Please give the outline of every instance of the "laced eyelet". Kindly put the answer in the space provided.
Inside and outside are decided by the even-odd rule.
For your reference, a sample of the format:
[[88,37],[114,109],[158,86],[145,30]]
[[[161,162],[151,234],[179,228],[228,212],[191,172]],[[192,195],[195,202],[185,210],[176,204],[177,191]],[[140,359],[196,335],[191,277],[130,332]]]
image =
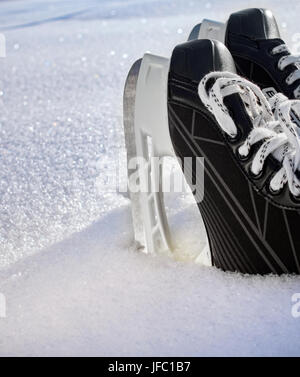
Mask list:
[[283,190],[283,187],[278,189],[279,190],[276,190],[272,189],[271,184],[268,185],[268,190],[271,195],[273,196],[277,196],[281,194]]
[[267,51],[270,56],[275,56],[275,53],[273,52],[274,48],[272,48]]
[[277,64],[277,69],[282,72],[285,70],[281,68],[280,64]]
[[255,180],[257,180],[261,178],[262,177],[264,173],[264,169],[263,169],[257,174],[256,174],[252,172],[251,165],[250,166],[249,171],[249,175]]
[[238,147],[236,153],[239,160],[243,162],[247,162],[250,158],[251,157],[251,153],[249,150],[249,153],[245,156],[241,155],[239,151],[239,149]]
[[229,143],[233,144],[238,142],[240,140],[241,136],[242,135],[240,130],[238,129],[237,128],[237,132],[235,136],[231,136],[227,134],[226,135],[226,139],[227,139]]

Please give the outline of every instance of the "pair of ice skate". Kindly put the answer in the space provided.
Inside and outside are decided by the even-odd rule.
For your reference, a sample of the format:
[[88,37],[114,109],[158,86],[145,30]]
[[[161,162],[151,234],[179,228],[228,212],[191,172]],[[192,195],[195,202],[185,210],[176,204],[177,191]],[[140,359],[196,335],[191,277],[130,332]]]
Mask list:
[[[203,187],[193,191],[206,228],[212,264],[224,270],[254,274],[281,273],[300,273],[300,145],[299,136],[300,58],[292,55],[281,39],[275,19],[270,11],[261,9],[248,9],[231,15],[227,23],[223,24],[205,20],[193,29],[188,42],[177,46],[169,59],[148,54],[134,64],[128,75],[124,96],[124,122],[128,164],[129,183],[133,176],[138,176],[141,185],[151,182],[151,188],[158,186],[158,190],[140,190],[131,193],[135,241],[149,252],[172,251],[172,244],[161,190],[162,166],[152,163],[151,157],[173,156],[182,159],[189,158],[193,161],[183,172],[188,183],[192,186],[197,182],[197,168],[204,158],[205,163]],[[132,168],[130,161],[136,157],[141,157],[146,162],[141,166]]]

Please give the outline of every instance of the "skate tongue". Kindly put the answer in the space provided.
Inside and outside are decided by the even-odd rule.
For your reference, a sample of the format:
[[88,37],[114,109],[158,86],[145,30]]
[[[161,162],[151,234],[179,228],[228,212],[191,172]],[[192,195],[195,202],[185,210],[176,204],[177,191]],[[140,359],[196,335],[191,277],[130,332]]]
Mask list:
[[281,38],[277,23],[275,18],[270,10],[263,9],[257,8],[251,8],[234,13],[230,16],[227,29],[229,33],[231,33],[243,36],[253,40],[264,39],[274,39]]

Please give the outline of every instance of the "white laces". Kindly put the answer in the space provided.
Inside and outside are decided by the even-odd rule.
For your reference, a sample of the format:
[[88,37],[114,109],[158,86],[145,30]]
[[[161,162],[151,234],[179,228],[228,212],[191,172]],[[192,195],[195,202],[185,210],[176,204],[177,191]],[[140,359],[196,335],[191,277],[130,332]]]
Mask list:
[[[289,50],[287,46],[284,44],[282,44],[272,49],[271,54],[274,55],[279,54],[283,52],[286,52],[290,54],[286,56],[284,56],[279,60],[278,64],[278,68],[282,71],[287,67],[290,65],[295,65],[297,69],[293,72],[286,78],[286,84],[291,85],[295,82],[300,79],[300,55],[292,55]],[[296,98],[300,98],[300,85],[299,85],[294,92],[295,99]]]
[[[253,124],[253,128],[244,142],[237,150],[242,158],[247,158],[253,145],[261,141],[261,144],[253,159],[251,166],[252,175],[259,176],[263,169],[267,157],[272,154],[281,164],[281,168],[274,174],[270,182],[270,188],[273,193],[279,192],[287,183],[292,194],[296,197],[300,197],[300,182],[295,173],[300,166],[300,140],[295,129],[295,125],[292,121],[290,115],[291,109],[295,104],[299,105],[299,101],[291,101],[284,97],[277,96],[277,102],[274,98],[273,106],[276,106],[277,118],[273,115],[270,105],[258,86],[249,81],[229,72],[213,72],[206,75],[199,84],[198,90],[200,98],[203,103],[214,116],[223,131],[232,138],[236,137],[238,132],[236,125],[223,101],[225,97],[237,93],[241,96],[251,120]],[[207,91],[206,85],[211,79],[214,82],[211,88]]]
[[291,116],[291,120],[295,123],[296,127],[295,128],[298,134],[298,137],[300,137],[300,101],[298,100],[290,101],[286,96],[281,93],[277,93],[272,97],[268,98],[269,103],[271,107],[273,113],[275,117],[275,119],[278,119],[278,112],[280,108],[280,106],[282,106],[284,102],[290,102],[291,106],[291,110],[290,114]]

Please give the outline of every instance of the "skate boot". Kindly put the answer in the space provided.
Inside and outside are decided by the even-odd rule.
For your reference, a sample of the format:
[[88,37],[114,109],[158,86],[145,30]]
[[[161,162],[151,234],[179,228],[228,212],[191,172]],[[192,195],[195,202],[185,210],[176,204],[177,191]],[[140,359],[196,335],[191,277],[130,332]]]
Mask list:
[[[279,120],[275,120],[268,101],[258,87],[235,73],[235,64],[227,48],[220,41],[198,40],[179,45],[174,49],[171,60],[148,55],[133,66],[125,90],[125,101],[127,105],[131,93],[135,92],[135,105],[134,110],[125,112],[125,131],[128,156],[148,156],[146,138],[152,136],[151,154],[162,157],[166,155],[193,159],[191,164],[184,166],[183,172],[193,192],[206,228],[212,264],[225,271],[235,271],[251,274],[265,274],[300,273],[300,235],[298,230],[300,203],[299,167],[300,151],[299,141],[289,114],[292,101],[281,104]],[[171,252],[173,247],[160,193],[139,193],[133,193],[133,214],[136,240],[145,246],[149,253],[165,249]],[[147,177],[159,186],[160,174],[154,174],[151,164],[147,163],[139,172],[140,181],[144,181]],[[201,187],[197,187],[198,165],[203,165],[200,158],[204,158],[204,182]],[[129,169],[129,180],[138,172]]]
[[271,97],[277,92],[282,93],[290,99],[300,99],[300,57],[292,55],[284,42],[281,38],[277,23],[271,11],[264,9],[253,8],[244,10],[231,14],[227,23],[222,23],[208,20],[204,20],[194,28],[190,35],[189,40],[207,38],[216,39],[224,43],[232,54],[239,74],[244,77],[257,84],[263,91],[266,96]]

